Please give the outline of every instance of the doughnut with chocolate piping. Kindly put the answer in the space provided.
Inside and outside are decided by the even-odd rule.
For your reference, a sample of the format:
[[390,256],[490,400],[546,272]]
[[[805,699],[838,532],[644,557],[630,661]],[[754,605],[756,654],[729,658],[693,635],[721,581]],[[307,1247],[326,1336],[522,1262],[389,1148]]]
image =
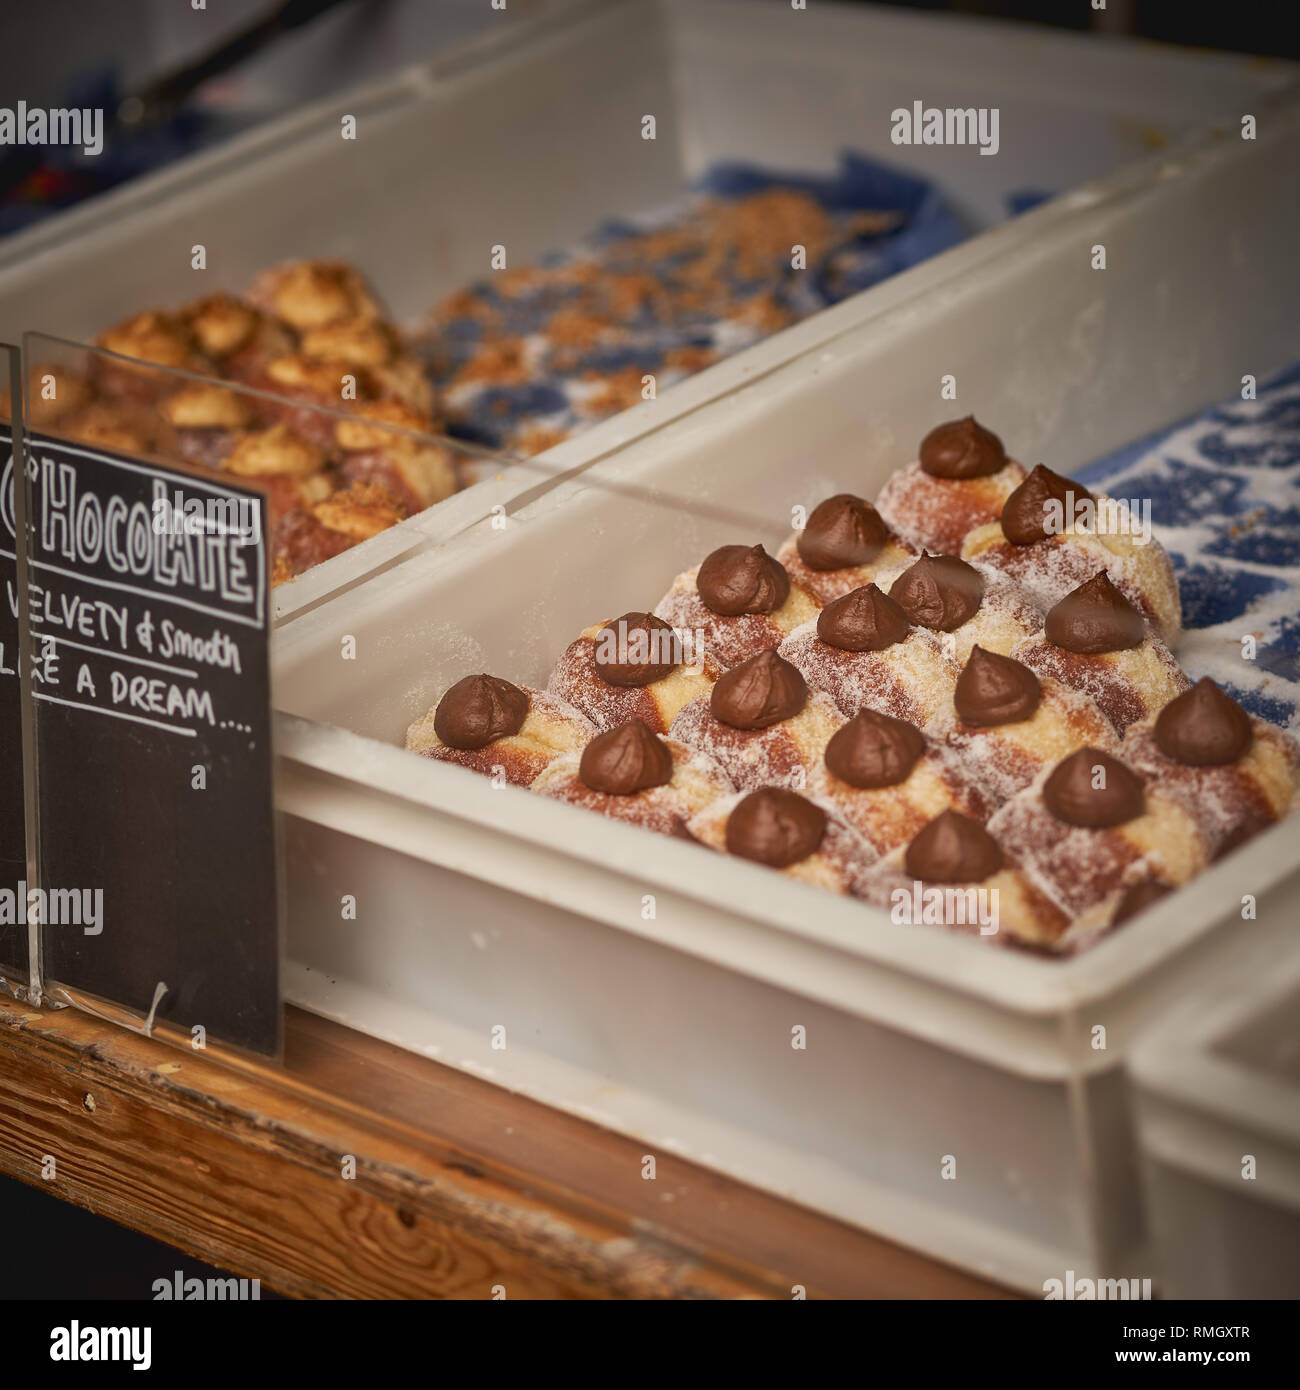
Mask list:
[[558,756],[582,751],[597,731],[581,713],[547,692],[516,686],[496,676],[478,674],[465,677],[446,691],[436,706],[408,727],[405,747],[426,757],[454,763],[489,777],[501,776],[510,786],[529,787]]

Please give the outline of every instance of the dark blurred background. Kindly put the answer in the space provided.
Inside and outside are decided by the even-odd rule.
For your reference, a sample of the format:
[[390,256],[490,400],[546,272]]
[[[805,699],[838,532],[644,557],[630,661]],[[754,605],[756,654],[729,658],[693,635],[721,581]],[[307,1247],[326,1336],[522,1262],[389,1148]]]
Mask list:
[[[68,150],[45,154],[0,149],[0,235],[28,226],[42,217],[308,101],[325,98],[434,54],[441,48],[499,29],[503,16],[488,0],[111,0],[4,0],[0,5],[0,106],[94,106],[121,113],[133,122],[109,140],[105,153],[93,161]],[[884,0],[909,10],[944,11],[1278,57],[1300,58],[1300,32],[1294,0],[1103,0],[1022,0]],[[510,21],[555,9],[558,0],[507,0]],[[225,46],[229,49],[204,82],[202,64]],[[187,74],[174,88],[158,92],[160,78]],[[811,5],[852,4],[857,0],[808,0]]]
[[1300,12],[1293,0],[1117,0],[1106,0],[1104,10],[1093,9],[1092,0],[883,0],[888,3],[915,9],[957,12],[1152,39],[1177,44],[1289,58],[1300,57]]

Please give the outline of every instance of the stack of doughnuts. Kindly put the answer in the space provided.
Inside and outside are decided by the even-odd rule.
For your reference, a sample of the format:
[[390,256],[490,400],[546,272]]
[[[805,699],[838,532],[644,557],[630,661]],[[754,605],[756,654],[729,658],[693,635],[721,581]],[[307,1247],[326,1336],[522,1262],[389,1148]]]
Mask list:
[[[1300,748],[1207,678],[1193,684],[1171,653],[1182,626],[1177,586],[1164,549],[1126,524],[1122,507],[1041,466],[1028,470],[1007,455],[998,437],[970,417],[938,426],[882,489],[877,505],[847,493],[825,499],[773,557],[760,544],[724,544],[677,577],[655,607],[591,626],[563,652],[544,693],[481,674],[461,680],[407,733],[408,748],[673,836],[898,913],[907,903],[958,903],[957,914],[924,917],[1003,945],[1059,954],[1075,951],[1134,916],[1288,812],[1296,796]],[[976,895],[993,910],[963,914]]]

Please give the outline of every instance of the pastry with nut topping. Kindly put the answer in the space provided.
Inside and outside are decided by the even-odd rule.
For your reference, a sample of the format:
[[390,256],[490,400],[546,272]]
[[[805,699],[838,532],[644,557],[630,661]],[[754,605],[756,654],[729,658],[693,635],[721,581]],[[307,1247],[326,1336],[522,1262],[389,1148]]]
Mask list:
[[[275,583],[282,583],[400,523],[408,517],[405,507],[379,484],[356,483],[344,488],[333,488],[325,474],[316,474],[300,479],[271,479],[273,523],[273,550],[276,560]],[[284,501],[292,495],[299,499],[290,509],[284,509]]]
[[365,378],[349,371],[345,364],[316,361],[295,352],[266,361],[259,377],[250,383],[277,399],[263,399],[260,406],[269,418],[282,422],[323,449],[333,446],[336,427],[341,417],[374,398]]
[[334,437],[340,476],[350,482],[380,483],[412,513],[416,513],[452,494],[457,488],[455,460],[450,450],[418,436],[432,433],[433,420],[412,407],[394,400],[360,404],[353,417],[334,422]]
[[283,264],[264,271],[256,278],[249,292],[251,302],[289,325],[300,334],[344,323],[374,320],[382,317],[377,299],[362,275],[345,261],[304,260]]
[[188,463],[217,470],[235,450],[254,421],[254,413],[247,400],[237,393],[214,382],[204,381],[184,384],[159,401],[158,412],[170,426],[178,455]]
[[185,306],[179,315],[187,324],[200,351],[214,364],[219,375],[224,378],[244,382],[254,377],[258,364],[292,351],[294,340],[289,330],[248,303],[228,293],[218,292]]
[[107,397],[134,404],[153,402],[175,387],[175,379],[157,367],[203,373],[207,367],[190,327],[180,315],[153,311],[138,314],[103,331],[96,338],[95,345],[104,351],[91,359],[91,375],[97,390]]
[[222,470],[238,477],[258,480],[267,486],[271,528],[294,511],[324,499],[335,485],[325,472],[327,460],[322,450],[310,440],[300,436],[282,422],[265,429],[233,432],[234,443],[219,465]]
[[59,433],[83,444],[141,457],[167,453],[170,443],[166,426],[151,410],[122,398],[93,400],[62,417],[56,427]]

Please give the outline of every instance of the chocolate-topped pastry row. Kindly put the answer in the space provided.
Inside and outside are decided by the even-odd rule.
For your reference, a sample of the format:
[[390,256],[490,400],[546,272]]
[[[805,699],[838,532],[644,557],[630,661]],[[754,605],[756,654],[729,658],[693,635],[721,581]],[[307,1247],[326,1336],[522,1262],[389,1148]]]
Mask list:
[[904,842],[878,856],[831,804],[783,788],[767,787],[717,800],[687,823],[690,837],[714,850],[746,858],[834,892],[860,897],[884,910],[900,925],[941,925],[979,934],[1000,944],[1059,950],[1067,937],[1072,919],[1021,860],[976,819],[950,806],[915,825]]
[[[1042,466],[1025,473],[988,431],[968,419],[933,431],[916,466],[928,498],[965,496],[954,512],[964,530],[922,532],[895,478],[891,513],[849,493],[827,498],[775,555],[753,543],[724,544],[677,578],[652,612],[630,612],[590,627],[565,650],[549,681],[550,710],[528,703],[529,717],[572,738],[529,743],[538,760],[504,776],[535,790],[889,907],[906,886],[997,889],[1004,942],[1068,951],[1160,900],[1218,855],[1285,813],[1296,788],[1296,746],[1207,681],[1193,689],[1163,640],[1177,616],[1162,594],[1160,565],[1133,568],[1138,542],[1051,523],[1049,503],[1068,515],[1075,498],[1097,498]],[[517,756],[522,724],[471,755],[502,772],[494,747]],[[996,528],[998,545],[968,544],[975,523]],[[432,755],[468,761],[449,747]]]
[[917,461],[894,473],[881,491],[876,507],[883,522],[905,545],[953,555],[1002,571],[1045,610],[1102,569],[1171,647],[1182,629],[1178,590],[1168,556],[1124,503],[1094,492],[1040,464],[1029,471],[1007,455],[1000,439],[970,417],[938,425],[922,442]]
[[[483,674],[461,680],[408,735],[408,747],[627,821],[785,869],[816,854],[823,841],[787,860],[767,858],[727,826],[746,793],[789,794],[818,810],[805,816],[831,826],[827,851],[792,876],[879,901],[908,874],[920,882],[984,882],[1008,867],[1011,877],[1000,880],[1011,939],[1038,945],[1075,945],[1157,901],[1217,857],[1285,814],[1295,793],[1297,750],[1293,741],[1247,713],[1208,679],[1183,694],[1118,746],[1032,734],[1043,703],[1044,684],[1023,664],[977,648],[953,687],[954,724],[931,736],[905,720],[865,708],[846,720],[777,653],[767,650],[719,677],[709,694],[683,708],[666,739],[635,717],[601,733],[561,701]],[[972,757],[973,738],[995,740]],[[989,841],[969,830],[987,820]],[[985,847],[983,857],[965,858],[972,845]]]
[[1094,492],[1038,464],[1008,499],[999,518],[968,532],[961,546],[962,557],[1001,570],[1049,609],[1100,571],[1172,648],[1181,634],[1181,604],[1171,562],[1162,545],[1147,533],[1125,503]]

